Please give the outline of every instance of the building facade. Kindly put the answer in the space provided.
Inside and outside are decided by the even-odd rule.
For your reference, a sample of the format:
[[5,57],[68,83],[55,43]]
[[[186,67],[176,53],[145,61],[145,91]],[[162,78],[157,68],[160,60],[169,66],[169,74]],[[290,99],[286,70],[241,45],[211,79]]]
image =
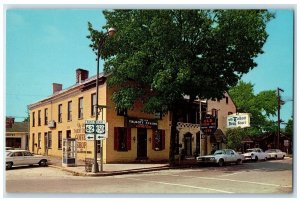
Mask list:
[[[94,154],[94,142],[85,139],[85,120],[95,120],[96,90],[96,77],[89,78],[86,70],[80,69],[76,69],[76,84],[68,88],[63,90],[61,84],[53,83],[53,94],[47,98],[28,106],[30,113],[30,130],[29,149],[34,153],[62,157],[63,139],[68,138],[75,138],[77,141],[77,159],[93,158]],[[106,77],[102,73],[99,78],[99,106],[103,106],[100,111],[99,120],[105,120],[108,124],[108,136],[103,142],[103,163],[130,162],[134,162],[142,160],[153,161],[167,161],[169,157],[171,122],[170,112],[161,117],[161,114],[148,114],[141,112],[142,107],[142,103],[135,103],[133,110],[121,111],[117,109],[111,99],[114,90],[106,85]],[[199,102],[187,111],[182,111],[181,122],[178,123],[177,143],[183,145],[186,151],[190,151],[185,156],[192,156],[194,152],[200,149],[199,144],[200,133],[199,130]],[[221,130],[226,121],[223,124],[223,116],[230,111],[235,112],[235,107],[230,107],[233,103],[224,104],[225,109],[223,114],[223,109],[219,111]],[[223,99],[215,105],[211,104],[212,108],[219,109],[223,106]],[[205,106],[209,106],[209,100]],[[206,142],[202,141],[203,147]],[[96,151],[100,152],[99,147]]]
[[20,149],[28,149],[28,137],[29,127],[28,122],[15,122],[14,118],[12,117],[6,117],[6,144],[5,146],[9,148]]

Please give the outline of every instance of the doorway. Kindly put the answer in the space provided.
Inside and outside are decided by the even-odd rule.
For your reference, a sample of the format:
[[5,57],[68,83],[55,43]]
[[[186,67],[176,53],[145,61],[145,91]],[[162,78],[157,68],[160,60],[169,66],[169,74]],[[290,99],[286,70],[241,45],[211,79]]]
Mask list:
[[147,159],[147,129],[142,128],[138,128],[137,131],[137,159]]
[[188,156],[192,156],[192,134],[190,133],[188,133],[184,135],[184,143],[185,155]]

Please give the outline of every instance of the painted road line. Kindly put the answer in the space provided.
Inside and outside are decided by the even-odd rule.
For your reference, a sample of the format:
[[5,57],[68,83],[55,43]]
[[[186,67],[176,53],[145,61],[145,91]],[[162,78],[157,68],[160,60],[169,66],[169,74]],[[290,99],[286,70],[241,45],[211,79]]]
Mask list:
[[230,179],[219,178],[203,177],[192,176],[180,175],[171,175],[169,176],[184,177],[195,178],[211,180],[223,181],[227,181],[243,183],[254,184],[260,185],[267,186],[279,187],[292,188],[292,186],[280,185],[276,184],[264,183],[249,181],[236,180]]
[[237,172],[229,174],[222,175],[219,177],[225,177],[234,175],[242,173],[245,173],[247,171],[243,171],[241,172]]
[[232,192],[221,190],[209,188],[203,187],[193,186],[189,185],[179,184],[164,182],[157,181],[145,180],[134,178],[127,178],[126,176],[126,180],[127,179],[138,181],[148,182],[160,184],[166,185],[177,186],[190,188],[197,189],[207,190],[215,192],[226,193],[235,193],[233,192]]

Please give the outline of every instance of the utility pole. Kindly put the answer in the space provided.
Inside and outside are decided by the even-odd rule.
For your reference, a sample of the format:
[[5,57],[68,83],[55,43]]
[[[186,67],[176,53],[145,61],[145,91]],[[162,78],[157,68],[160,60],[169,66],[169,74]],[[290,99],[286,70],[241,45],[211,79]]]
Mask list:
[[281,104],[283,104],[283,101],[281,99],[280,92],[284,92],[284,90],[278,87],[277,90],[277,97],[278,107],[278,111],[277,116],[278,114],[278,120],[277,122],[278,126],[277,133],[276,144],[276,148],[280,149],[279,148],[280,132],[280,123],[281,125],[280,112]]

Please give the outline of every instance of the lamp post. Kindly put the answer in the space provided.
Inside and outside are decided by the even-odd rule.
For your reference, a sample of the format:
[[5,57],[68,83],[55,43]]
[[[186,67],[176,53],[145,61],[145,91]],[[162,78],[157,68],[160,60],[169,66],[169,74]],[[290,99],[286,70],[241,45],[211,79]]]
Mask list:
[[[109,37],[113,37],[116,32],[116,29],[114,28],[109,28],[107,32],[105,33],[103,38],[101,39],[100,40],[98,45],[97,60],[97,64],[96,83],[96,115],[95,118],[97,122],[98,118],[98,112],[99,106],[98,102],[99,92],[98,86],[99,88],[99,81],[98,83],[99,77],[99,71],[100,55],[100,51],[105,43],[106,39]],[[94,165],[93,169],[94,173],[95,173],[99,172],[99,167],[97,161],[97,148],[96,131],[96,127],[94,130]],[[103,171],[103,155],[102,140],[100,140],[100,144],[101,166],[101,171]],[[103,111],[102,112],[103,114]]]

